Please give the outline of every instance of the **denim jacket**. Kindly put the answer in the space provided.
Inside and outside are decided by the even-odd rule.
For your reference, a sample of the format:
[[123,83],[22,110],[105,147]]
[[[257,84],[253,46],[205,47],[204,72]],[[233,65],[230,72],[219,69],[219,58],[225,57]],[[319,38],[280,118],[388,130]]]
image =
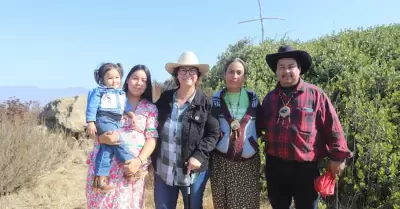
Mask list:
[[103,120],[105,119],[113,121],[120,121],[125,107],[126,95],[124,91],[120,89],[109,88],[102,85],[89,91],[88,96],[88,100],[86,110],[86,122],[94,121],[98,121],[99,119]]

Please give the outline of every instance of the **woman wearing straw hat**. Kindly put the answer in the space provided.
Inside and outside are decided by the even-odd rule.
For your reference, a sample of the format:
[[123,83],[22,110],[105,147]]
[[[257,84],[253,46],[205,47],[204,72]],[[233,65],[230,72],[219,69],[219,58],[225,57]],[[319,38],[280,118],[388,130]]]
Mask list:
[[261,134],[258,128],[261,108],[257,95],[253,91],[249,90],[244,87],[247,71],[245,62],[239,58],[234,58],[227,62],[224,70],[226,87],[214,94],[213,99],[213,114],[218,118],[220,125],[221,137],[214,152],[213,151],[211,170],[211,185],[213,202],[214,207],[219,209],[244,208],[260,208],[260,158],[257,140]]
[[[219,135],[219,127],[218,120],[211,115],[212,105],[212,100],[197,88],[200,81],[200,77],[208,72],[209,68],[208,64],[199,64],[198,60],[195,54],[191,52],[184,52],[179,58],[176,63],[166,63],[166,69],[174,78],[178,87],[177,89],[169,90],[162,93],[156,104],[158,108],[158,116],[159,124],[158,129],[160,138],[152,157],[153,166],[155,170],[154,185],[154,196],[156,209],[176,209],[178,195],[180,190],[182,194],[186,209],[201,209],[203,194],[208,176],[208,164],[210,156],[210,152],[215,148]],[[191,195],[188,195],[189,190]]]

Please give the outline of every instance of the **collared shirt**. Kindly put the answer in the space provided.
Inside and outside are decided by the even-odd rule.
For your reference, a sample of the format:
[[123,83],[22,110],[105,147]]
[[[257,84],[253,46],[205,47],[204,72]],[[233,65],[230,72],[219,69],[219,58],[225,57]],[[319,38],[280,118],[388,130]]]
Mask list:
[[[335,161],[342,161],[352,156],[348,148],[344,133],[337,114],[328,96],[319,88],[300,79],[298,84],[290,96],[286,95],[278,83],[275,89],[268,93],[263,100],[262,106],[264,119],[263,127],[265,132],[266,154],[286,160],[292,160],[301,162],[308,161],[316,161],[326,156]],[[286,104],[290,111],[286,117],[280,116],[280,110]]]
[[175,92],[172,107],[171,117],[165,121],[160,137],[161,141],[161,155],[157,161],[157,173],[164,181],[167,185],[174,186],[188,186],[190,182],[189,176],[184,174],[183,169],[180,165],[182,165],[182,146],[184,142],[182,140],[182,122],[183,116],[185,111],[192,101],[194,99],[195,93],[179,108],[176,98],[175,100],[176,94]]

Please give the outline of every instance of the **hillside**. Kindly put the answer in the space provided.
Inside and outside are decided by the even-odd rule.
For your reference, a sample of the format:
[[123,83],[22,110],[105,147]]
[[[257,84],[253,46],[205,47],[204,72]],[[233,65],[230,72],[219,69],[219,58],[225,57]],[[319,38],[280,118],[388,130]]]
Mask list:
[[82,94],[87,94],[88,90],[82,87],[66,88],[40,88],[33,86],[0,86],[0,101],[8,100],[11,96],[19,99],[23,101],[37,101],[43,106],[49,102],[55,99],[66,97],[74,96]]

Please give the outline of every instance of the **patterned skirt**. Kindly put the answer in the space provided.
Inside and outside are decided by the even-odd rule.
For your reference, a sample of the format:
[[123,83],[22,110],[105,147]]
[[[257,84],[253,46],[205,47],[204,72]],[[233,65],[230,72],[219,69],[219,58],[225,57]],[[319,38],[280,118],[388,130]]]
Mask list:
[[213,204],[215,209],[253,209],[260,208],[260,194],[261,190],[260,177],[260,157],[258,153],[252,159],[242,162],[232,162],[219,155],[212,155],[211,176],[210,175]]

